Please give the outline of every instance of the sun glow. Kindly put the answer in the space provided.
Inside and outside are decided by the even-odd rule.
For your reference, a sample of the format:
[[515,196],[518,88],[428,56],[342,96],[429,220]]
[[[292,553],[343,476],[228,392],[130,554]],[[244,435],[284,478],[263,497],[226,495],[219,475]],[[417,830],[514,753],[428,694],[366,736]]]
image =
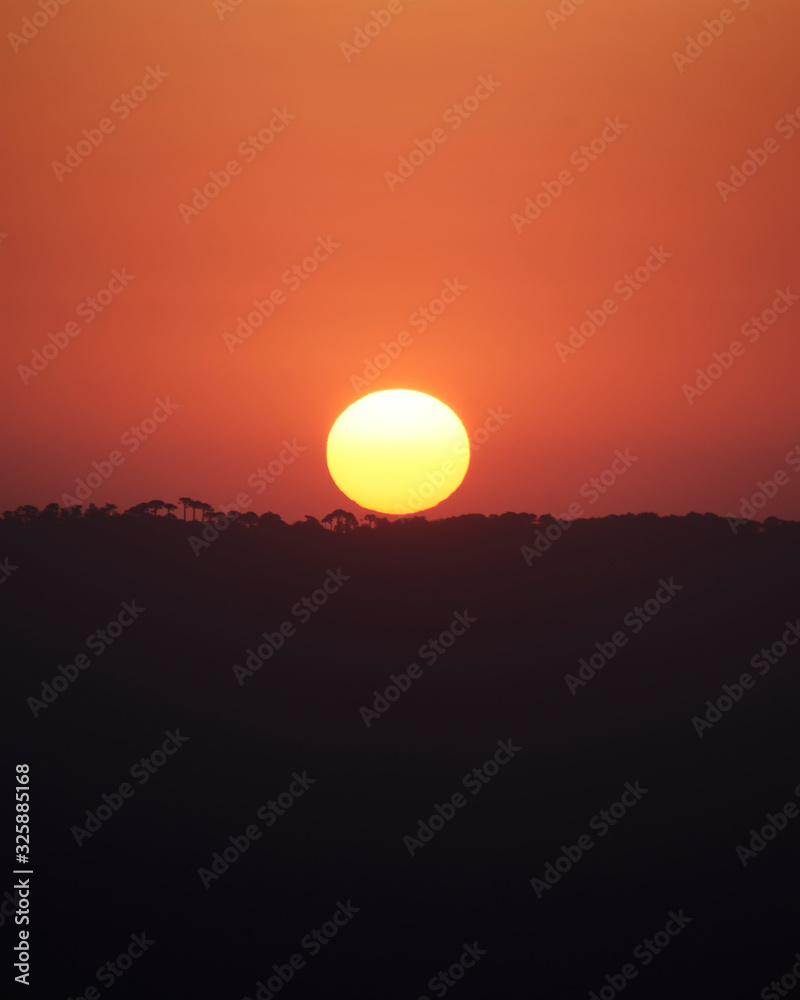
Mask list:
[[346,496],[365,508],[383,513],[410,514],[435,506],[455,491],[464,479],[469,463],[469,440],[463,424],[452,410],[434,397],[414,390],[394,389],[371,393],[352,404],[338,417],[330,431],[327,444],[327,464],[333,480]]

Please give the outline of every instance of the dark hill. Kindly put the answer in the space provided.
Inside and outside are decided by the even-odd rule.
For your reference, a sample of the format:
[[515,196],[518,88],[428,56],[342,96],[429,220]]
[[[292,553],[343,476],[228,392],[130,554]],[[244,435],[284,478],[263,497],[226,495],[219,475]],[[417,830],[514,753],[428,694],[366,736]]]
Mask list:
[[[610,997],[623,980],[631,998],[752,997],[791,968],[800,940],[796,892],[800,795],[798,646],[788,645],[800,631],[800,523],[733,524],[712,515],[629,515],[571,523],[527,514],[391,522],[286,525],[273,515],[229,523],[211,543],[212,525],[145,513],[74,515],[25,509],[0,521],[0,555],[9,567],[0,594],[5,619],[7,764],[29,763],[32,789],[32,958],[36,996],[74,997],[111,986],[96,974],[142,931],[155,941],[114,984],[116,997],[267,997],[274,964],[284,969],[286,999],[337,996],[406,1000],[458,991],[459,998]],[[735,851],[789,803],[784,827],[749,858]],[[260,835],[216,878],[211,862],[250,826]],[[462,977],[429,983],[475,942],[487,952]],[[343,924],[325,945],[306,937],[336,913]],[[441,827],[426,844],[418,822],[441,816]],[[18,931],[3,910],[6,957]],[[88,829],[105,793],[110,817]],[[12,853],[6,847],[6,890],[12,891]],[[188,741],[161,749],[176,729]],[[468,773],[494,759],[482,778]],[[692,918],[682,929],[669,912]]]

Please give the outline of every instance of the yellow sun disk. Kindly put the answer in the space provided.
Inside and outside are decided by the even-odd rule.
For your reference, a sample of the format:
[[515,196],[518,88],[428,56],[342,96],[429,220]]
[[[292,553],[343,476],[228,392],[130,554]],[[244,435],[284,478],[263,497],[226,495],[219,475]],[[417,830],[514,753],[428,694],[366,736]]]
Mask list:
[[435,506],[452,493],[462,481],[469,465],[469,440],[462,424],[453,411],[432,396],[410,390],[386,390],[363,397],[342,413],[331,429],[327,450],[328,466],[332,477],[343,493],[363,507],[385,513],[408,514]]

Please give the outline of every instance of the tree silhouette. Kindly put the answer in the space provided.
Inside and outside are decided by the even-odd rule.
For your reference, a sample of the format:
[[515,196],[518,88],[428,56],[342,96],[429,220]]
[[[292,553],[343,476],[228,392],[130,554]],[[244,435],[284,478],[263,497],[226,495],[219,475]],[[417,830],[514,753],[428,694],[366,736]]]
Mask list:
[[273,529],[283,525],[284,523],[278,514],[269,511],[259,516],[259,523],[262,528]]
[[[562,840],[590,828],[585,818],[620,795],[622,779],[658,775],[652,829],[669,822],[672,802],[688,796],[696,822],[672,863],[650,877],[653,837],[622,842],[627,873],[648,881],[646,895],[655,896],[651,934],[660,925],[673,883],[697,872],[709,917],[721,926],[712,943],[723,955],[744,912],[762,939],[779,934],[787,906],[778,905],[774,925],[763,925],[763,883],[731,878],[734,838],[748,841],[741,815],[762,815],[764,774],[779,792],[795,786],[796,705],[800,681],[786,654],[781,678],[761,680],[763,701],[710,717],[743,713],[703,732],[697,725],[734,675],[735,663],[779,639],[797,593],[800,523],[765,518],[763,528],[712,515],[587,517],[546,534],[529,513],[397,519],[359,507],[355,531],[346,511],[331,511],[324,526],[312,515],[289,525],[254,501],[209,547],[192,531],[137,505],[112,517],[81,517],[80,506],[51,523],[52,504],[29,522],[12,510],[0,523],[0,558],[20,567],[0,590],[9,652],[19,654],[18,668],[5,670],[6,700],[22,709],[26,698],[50,728],[63,715],[73,757],[97,765],[93,741],[113,729],[122,763],[152,749],[164,727],[184,720],[171,710],[180,701],[189,740],[213,727],[214,768],[227,775],[229,801],[252,802],[255,775],[266,797],[287,786],[288,768],[307,764],[295,752],[302,743],[338,782],[320,829],[308,823],[298,852],[289,841],[277,845],[273,897],[283,906],[297,896],[294,861],[322,851],[368,885],[387,821],[372,822],[366,836],[354,838],[353,804],[374,795],[377,757],[360,751],[361,743],[381,738],[381,773],[390,773],[405,805],[385,811],[397,836],[414,831],[415,803],[441,802],[442,788],[513,735],[524,748],[498,779],[497,818],[464,827],[459,856],[433,866],[409,888],[410,859],[384,878],[386,905],[376,915],[387,926],[413,928],[395,950],[414,944],[419,908],[433,892],[448,901],[446,917],[475,897],[461,861],[493,850],[498,861],[483,867],[470,935],[514,939],[543,894],[531,888]],[[117,659],[91,697],[65,692],[63,706],[49,707],[43,678],[59,677],[57,663],[74,656],[84,635],[113,616],[118,601],[136,599],[148,610],[105,656]],[[447,685],[383,712],[391,699],[374,701],[394,670],[404,669],[417,645],[447,626],[453,613],[468,627],[440,668],[462,676],[455,712],[445,713]],[[208,767],[187,768],[179,789],[199,805],[191,820],[201,834],[188,845],[201,865],[216,846],[207,829],[218,820],[219,796],[204,794]],[[107,773],[100,765],[62,789],[53,811],[84,826],[77,809],[98,802]],[[274,655],[273,692],[252,665],[264,659],[250,649],[286,615],[307,631]],[[325,573],[350,581],[302,625],[292,602],[321,584]],[[714,809],[706,809],[708,776],[727,778],[736,770],[736,797],[721,827]],[[591,906],[608,891],[608,866],[598,865],[579,874],[586,888],[563,912]],[[175,921],[185,928],[188,945],[207,919],[194,902],[197,892],[175,894]],[[530,850],[529,791],[541,787],[541,756],[547,757],[549,808],[536,817],[538,849]],[[118,871],[123,836],[91,840],[97,870]],[[29,740],[25,760],[46,775],[52,740]],[[581,952],[558,920],[545,946],[558,955]],[[159,795],[128,829],[131,841],[159,821]],[[611,951],[631,895],[623,892],[601,945]],[[175,866],[171,852],[152,851],[152,878],[168,882]],[[722,747],[719,769],[698,768],[698,746]],[[528,997],[527,983],[501,982],[489,997]],[[333,896],[323,899],[313,918],[297,907],[299,933],[323,918]],[[250,879],[229,895],[230,907],[251,905]],[[562,964],[554,962],[549,998],[564,996]],[[578,666],[617,648],[608,671]],[[427,951],[411,964],[409,982],[424,981]],[[137,879],[123,871],[119,891],[137,896]],[[709,861],[708,845],[719,843],[721,828],[727,857]],[[510,912],[505,887],[515,879],[523,885]],[[192,697],[185,697],[189,664],[194,664]],[[242,930],[232,920],[225,950]],[[722,781],[721,800],[729,805],[729,781]],[[129,719],[117,709],[135,700]],[[218,979],[230,975],[222,960]]]
[[40,519],[50,521],[58,521],[60,510],[58,503],[52,502],[54,503],[47,504],[40,514]]
[[358,521],[355,515],[350,512],[339,508],[322,518],[322,524],[326,524],[330,525],[332,530],[338,533],[344,533],[357,527]]
[[193,503],[192,499],[188,497],[182,497],[178,498],[178,502],[183,505],[183,516],[184,522],[186,519],[186,510],[187,506],[191,506]]
[[325,529],[318,519],[311,515],[305,515],[304,519],[293,522],[289,527],[295,533],[299,532],[310,538],[316,533],[325,531]]
[[355,514],[349,511],[343,511],[341,516],[337,522],[337,531],[341,532],[345,532],[356,529],[358,526],[358,519]]
[[177,509],[177,505],[170,503],[164,503],[164,507],[167,513],[167,516],[175,516],[171,513]]

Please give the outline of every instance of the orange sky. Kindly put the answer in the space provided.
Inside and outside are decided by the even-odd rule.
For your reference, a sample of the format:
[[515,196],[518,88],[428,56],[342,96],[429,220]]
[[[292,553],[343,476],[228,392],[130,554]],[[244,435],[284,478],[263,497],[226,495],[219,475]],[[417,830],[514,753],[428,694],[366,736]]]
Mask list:
[[[430,393],[451,406],[481,443],[461,489],[427,516],[512,510],[561,513],[578,501],[586,513],[733,511],[779,469],[787,479],[759,515],[800,518],[800,463],[797,391],[800,272],[797,239],[800,96],[796,55],[800,10],[795,0],[737,0],[720,21],[721,4],[690,0],[588,0],[558,21],[556,0],[393,0],[391,20],[354,52],[357,35],[384,0],[241,0],[238,5],[201,0],[71,1],[47,16],[58,1],[5,0],[0,55],[5,112],[0,260],[3,278],[2,399],[4,421],[2,509],[57,501],[115,450],[124,458],[86,502],[120,504],[188,495],[221,507],[246,491],[258,513],[271,508],[289,521],[346,505],[324,467],[326,434],[338,414],[365,390],[404,387]],[[717,380],[689,402],[683,389],[737,339],[743,348]],[[615,311],[570,355],[556,346],[608,300]],[[397,358],[364,388],[351,379],[404,331]],[[180,206],[235,159],[226,187],[196,213]],[[273,312],[243,343],[224,342],[256,300]],[[741,327],[788,289],[785,312],[759,335]],[[613,465],[617,451],[636,457],[601,495],[587,484]],[[677,58],[706,19],[718,33],[693,61]],[[762,160],[738,190],[720,188],[750,149]],[[420,311],[449,283],[460,291],[427,328]],[[51,335],[65,346],[34,376],[27,369]],[[534,220],[519,220],[546,181],[555,198]],[[418,148],[431,154],[399,183],[399,160]],[[639,289],[619,284],[649,260],[655,269]],[[87,304],[116,273],[102,313]],[[257,493],[258,471],[272,462],[277,475]],[[178,405],[159,423],[151,419],[158,400]],[[138,443],[128,430],[144,421],[151,432]],[[81,139],[86,158],[65,160]]]

